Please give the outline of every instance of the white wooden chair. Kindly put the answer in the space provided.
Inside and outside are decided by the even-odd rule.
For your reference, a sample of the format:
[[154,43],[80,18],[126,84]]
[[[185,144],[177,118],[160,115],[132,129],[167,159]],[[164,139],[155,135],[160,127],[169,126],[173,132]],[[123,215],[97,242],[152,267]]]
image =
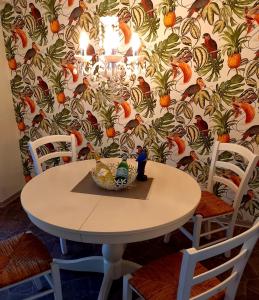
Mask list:
[[[212,246],[198,250],[194,248],[188,249],[182,252],[163,257],[150,263],[134,272],[133,275],[125,275],[123,281],[123,300],[128,300],[132,299],[132,291],[135,291],[142,299],[167,300],[169,299],[186,300],[192,299],[199,300],[211,299],[212,295],[214,300],[219,299],[234,300],[239,283],[246,264],[259,236],[259,217],[252,228],[241,234],[235,237]],[[242,248],[231,258],[209,270],[200,263],[202,261],[230,251],[242,245]],[[216,276],[225,273],[225,278],[221,281]],[[225,271],[230,271],[227,275]]]
[[[207,191],[203,191],[200,202],[196,210],[192,219],[193,223],[193,233],[189,232],[184,226],[180,228],[181,232],[187,236],[192,242],[192,246],[196,248],[205,247],[232,237],[237,216],[241,201],[244,194],[248,188],[248,182],[252,175],[258,160],[258,156],[254,154],[248,149],[240,145],[229,143],[223,143],[215,142],[209,173]],[[248,163],[245,171],[233,163],[219,160],[219,154],[223,151],[229,151],[239,155],[246,159]],[[232,190],[235,194],[232,203],[228,203],[213,194],[213,187],[216,182],[222,183]],[[236,177],[240,180],[239,185],[234,184],[232,180],[227,178],[222,175],[216,173],[216,168],[228,171],[233,171],[237,176]],[[200,241],[201,237],[205,237],[208,241],[211,237],[211,235],[221,231],[226,232],[224,236],[215,240],[200,245]],[[211,222],[217,223],[217,228],[211,229]],[[170,238],[170,234],[165,236],[164,241],[168,242]],[[222,222],[222,217],[229,217],[228,221]],[[202,227],[203,222],[204,222],[204,226]]]
[[[34,141],[29,141],[28,146],[29,144],[29,149],[32,157],[35,171],[36,176],[42,172],[43,172],[42,165],[42,164],[48,160],[59,157],[71,157],[71,161],[76,161],[76,140],[74,134],[70,134],[72,135],[56,135],[46,136],[38,139]],[[38,153],[37,149],[42,146],[48,144],[52,143],[56,143],[58,142],[65,142],[71,144],[71,150],[69,151],[56,151],[54,147],[53,150],[45,155],[39,156]],[[66,240],[60,238],[60,245],[62,253],[62,254],[66,254],[67,253],[67,249]]]
[[41,242],[41,241],[30,232],[26,232],[17,235],[6,240],[0,241],[0,299],[8,299],[8,291],[9,289],[18,285],[29,281],[33,281],[38,289],[41,287],[39,278],[44,277],[50,288],[43,291],[40,291],[36,294],[25,299],[35,299],[49,294],[54,292],[51,275],[51,265],[52,259],[46,247]]

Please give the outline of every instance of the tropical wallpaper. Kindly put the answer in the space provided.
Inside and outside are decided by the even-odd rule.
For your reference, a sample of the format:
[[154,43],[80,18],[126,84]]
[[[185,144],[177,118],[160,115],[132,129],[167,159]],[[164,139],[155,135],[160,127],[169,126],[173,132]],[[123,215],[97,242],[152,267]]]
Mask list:
[[[104,157],[119,156],[122,152],[132,155],[136,152],[136,145],[146,145],[150,159],[175,166],[194,176],[204,189],[206,183],[214,140],[241,144],[259,154],[259,118],[258,89],[259,67],[259,1],[247,0],[226,0],[222,1],[198,0],[103,0],[15,0],[7,2],[0,13],[5,42],[6,56],[11,74],[11,86],[17,127],[20,132],[20,148],[26,182],[33,176],[33,166],[27,143],[45,135],[74,133],[77,139],[78,159],[89,159],[93,157],[93,151],[97,151]],[[79,50],[79,34],[83,28],[89,35],[91,41],[86,53],[92,57],[92,63],[98,59],[99,50],[100,20],[101,16],[118,16],[120,35],[126,62],[128,56],[132,55],[130,43],[133,31],[138,33],[141,39],[141,46],[138,52],[141,58],[137,67],[138,72],[133,72],[127,80],[122,75],[118,85],[111,84],[111,82],[90,78],[81,72],[75,56]],[[243,221],[253,221],[259,214],[259,167],[257,167],[250,182],[250,189],[242,200],[239,217]],[[235,160],[237,164],[242,165],[243,161],[229,153],[222,153],[224,160]],[[214,192],[222,195],[227,192],[225,186],[217,185]],[[224,175],[238,184],[238,176],[229,172]],[[46,145],[43,151],[52,151],[52,145]]]

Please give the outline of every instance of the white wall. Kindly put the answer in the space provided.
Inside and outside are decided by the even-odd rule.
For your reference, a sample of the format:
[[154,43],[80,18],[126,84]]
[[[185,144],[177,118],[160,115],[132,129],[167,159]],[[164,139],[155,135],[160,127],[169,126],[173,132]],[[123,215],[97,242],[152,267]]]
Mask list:
[[9,70],[6,58],[2,31],[2,27],[0,27],[0,101],[0,204],[5,200],[20,190],[24,184],[24,180],[22,172],[22,167],[19,149],[19,134],[15,120],[15,117],[10,88],[10,77]]

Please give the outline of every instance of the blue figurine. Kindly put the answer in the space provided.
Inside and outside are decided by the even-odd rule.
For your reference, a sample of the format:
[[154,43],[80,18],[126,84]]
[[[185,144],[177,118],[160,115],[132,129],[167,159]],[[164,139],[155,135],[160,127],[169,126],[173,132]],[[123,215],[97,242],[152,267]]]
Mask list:
[[138,163],[137,176],[137,180],[141,181],[145,181],[147,180],[147,176],[143,173],[145,173],[145,167],[147,160],[147,151],[146,147],[137,146],[137,155],[138,155],[136,160]]

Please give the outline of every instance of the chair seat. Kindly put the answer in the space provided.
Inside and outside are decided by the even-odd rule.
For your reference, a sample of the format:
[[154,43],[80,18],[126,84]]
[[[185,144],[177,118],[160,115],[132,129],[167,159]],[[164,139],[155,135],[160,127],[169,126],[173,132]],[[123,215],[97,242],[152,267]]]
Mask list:
[[37,274],[41,273],[50,269],[50,264],[52,261],[52,259],[48,252],[47,248],[43,245],[39,239],[35,237],[32,233],[23,233],[10,238],[9,240],[0,241],[0,288],[20,281],[30,277]]
[[[177,291],[183,255],[181,252],[163,257],[157,260],[150,263],[134,272],[132,278],[130,278],[129,282],[132,287],[137,290],[142,297],[147,300],[172,300],[177,299]],[[193,297],[219,284],[221,282],[216,277],[199,284],[192,287],[191,296]],[[195,275],[197,275],[206,272],[207,270],[201,263],[197,263],[195,271]],[[219,300],[224,299],[224,292],[220,292],[209,299],[212,300]]]
[[197,208],[196,207],[195,215],[199,214],[203,216],[204,217],[210,217],[222,215],[233,212],[234,211],[233,207],[212,193],[211,193],[207,191],[202,191],[201,199]]

